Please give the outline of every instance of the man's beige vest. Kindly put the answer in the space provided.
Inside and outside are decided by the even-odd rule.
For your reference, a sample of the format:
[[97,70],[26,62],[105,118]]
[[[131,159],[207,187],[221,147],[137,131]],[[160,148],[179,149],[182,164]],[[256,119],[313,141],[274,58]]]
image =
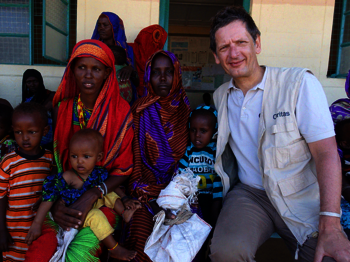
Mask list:
[[[264,188],[271,202],[300,244],[304,243],[308,235],[318,230],[319,211],[320,207],[319,187],[317,181],[315,165],[306,142],[300,133],[296,120],[295,111],[299,90],[304,74],[310,70],[299,68],[276,68],[268,67],[259,124],[259,142],[258,155]],[[224,195],[236,184],[238,180],[236,160],[228,143],[230,135],[230,129],[228,123],[227,101],[229,83],[224,83],[214,94],[214,101],[218,111],[218,122],[219,126],[215,169],[222,179]]]

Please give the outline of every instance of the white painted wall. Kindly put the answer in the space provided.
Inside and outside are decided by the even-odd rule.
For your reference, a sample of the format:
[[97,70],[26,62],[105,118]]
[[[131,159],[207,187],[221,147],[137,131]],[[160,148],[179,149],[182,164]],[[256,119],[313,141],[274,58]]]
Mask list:
[[262,46],[262,51],[259,57],[259,63],[264,65],[284,67],[305,67],[310,69],[320,81],[324,88],[329,104],[341,97],[346,97],[344,89],[345,79],[326,78],[328,63],[333,20],[334,6],[334,0],[252,0],[252,16],[261,32]]

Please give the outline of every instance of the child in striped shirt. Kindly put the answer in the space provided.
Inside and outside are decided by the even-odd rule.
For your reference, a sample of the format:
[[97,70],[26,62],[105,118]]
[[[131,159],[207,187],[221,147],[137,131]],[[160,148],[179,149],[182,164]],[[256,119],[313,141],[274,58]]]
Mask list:
[[193,173],[201,178],[198,187],[199,191],[198,198],[199,205],[203,216],[203,219],[214,227],[220,211],[222,203],[222,193],[223,189],[221,179],[216,173],[214,169],[216,150],[216,143],[213,138],[215,137],[217,130],[217,111],[209,106],[198,106],[190,115],[189,123],[191,144],[186,149],[185,154],[179,163],[179,169],[182,170],[189,167]]
[[48,132],[47,117],[46,110],[40,104],[24,103],[15,108],[12,118],[12,123],[15,139],[18,145],[18,149],[11,153],[5,155],[0,165],[0,252],[3,251],[3,261],[24,261],[26,252],[29,247],[25,243],[25,238],[36,214],[31,208],[39,200],[44,179],[51,173],[52,168],[53,156],[51,152],[40,147],[40,142],[43,136]]

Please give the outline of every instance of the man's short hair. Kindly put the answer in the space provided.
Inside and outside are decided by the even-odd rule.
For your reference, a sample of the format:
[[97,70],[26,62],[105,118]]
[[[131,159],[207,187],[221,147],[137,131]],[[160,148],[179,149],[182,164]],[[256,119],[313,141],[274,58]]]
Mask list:
[[215,34],[220,28],[224,27],[232,22],[239,20],[245,24],[247,30],[255,42],[258,36],[262,35],[259,30],[251,16],[247,13],[243,7],[229,6],[219,11],[212,19],[210,34],[210,49],[216,54],[216,43]]

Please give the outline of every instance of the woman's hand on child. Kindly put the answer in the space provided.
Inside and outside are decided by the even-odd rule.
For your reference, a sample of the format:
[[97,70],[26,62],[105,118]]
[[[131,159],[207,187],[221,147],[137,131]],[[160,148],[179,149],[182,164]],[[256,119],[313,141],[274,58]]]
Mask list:
[[10,234],[6,228],[5,230],[7,231],[3,232],[0,231],[1,238],[0,236],[0,252],[4,252],[8,251],[9,246],[14,244],[13,240]]
[[25,239],[25,243],[29,245],[41,235],[41,224],[39,224],[34,221],[33,222],[31,228],[29,230],[27,235]]
[[127,66],[121,69],[119,75],[121,81],[124,82],[130,79],[131,75],[133,71],[134,70],[132,66],[128,65],[130,66]]
[[69,231],[70,228],[77,228],[81,225],[82,221],[81,220],[82,212],[65,206],[64,202],[63,200],[59,200],[52,206],[54,207],[50,210],[54,218],[54,221],[63,229]]

